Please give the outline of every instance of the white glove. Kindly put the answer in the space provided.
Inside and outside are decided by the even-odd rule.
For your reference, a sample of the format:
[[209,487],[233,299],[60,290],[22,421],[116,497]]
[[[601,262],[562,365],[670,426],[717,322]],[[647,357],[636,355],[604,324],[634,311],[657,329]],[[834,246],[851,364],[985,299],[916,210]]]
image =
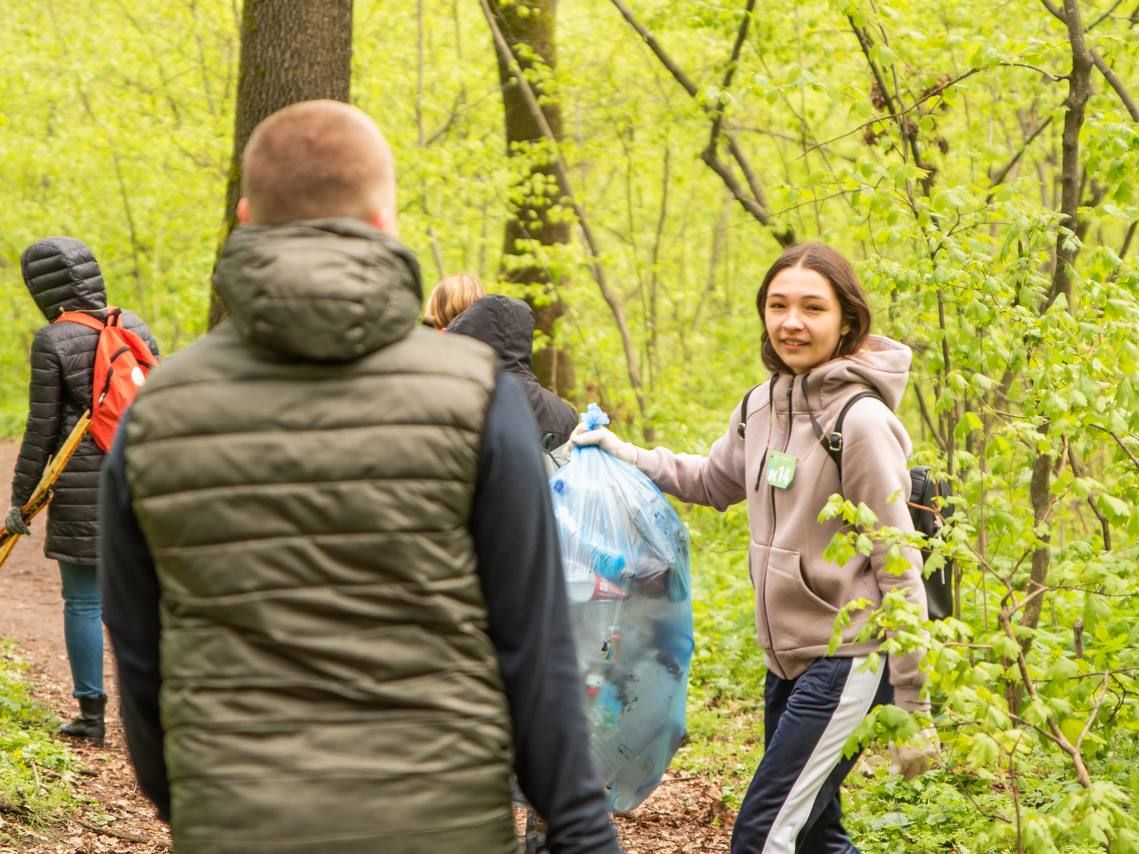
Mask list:
[[913,736],[909,742],[902,744],[890,743],[888,747],[890,758],[890,772],[899,775],[908,780],[927,772],[940,757],[940,744],[936,729],[932,727],[926,727]]
[[615,457],[632,465],[636,465],[638,450],[637,446],[621,440],[608,429],[604,427],[588,430],[584,423],[579,423],[571,435],[571,442],[577,447],[590,446],[596,446]]

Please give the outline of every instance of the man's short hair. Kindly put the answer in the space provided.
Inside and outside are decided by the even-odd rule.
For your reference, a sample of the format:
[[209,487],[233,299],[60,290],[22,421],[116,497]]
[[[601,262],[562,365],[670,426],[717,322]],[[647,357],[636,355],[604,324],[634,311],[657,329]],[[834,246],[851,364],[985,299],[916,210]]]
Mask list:
[[247,199],[251,223],[272,225],[301,220],[334,217],[355,217],[369,222],[380,208],[394,209],[395,176],[391,149],[373,121],[359,109],[337,101],[317,100],[295,103],[268,116],[253,131],[243,153],[242,195]]

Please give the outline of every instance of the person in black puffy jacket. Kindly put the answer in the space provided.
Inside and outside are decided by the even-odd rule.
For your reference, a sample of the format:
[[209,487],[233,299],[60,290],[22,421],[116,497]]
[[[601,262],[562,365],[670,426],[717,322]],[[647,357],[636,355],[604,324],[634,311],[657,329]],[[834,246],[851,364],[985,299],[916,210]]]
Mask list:
[[532,310],[525,302],[499,294],[490,294],[475,301],[446,326],[446,332],[469,336],[488,344],[497,354],[504,369],[512,374],[522,385],[539,427],[541,445],[544,450],[551,451],[565,444],[579,421],[573,406],[539,384],[531,366],[531,360],[534,319]]
[[[96,576],[96,495],[103,454],[89,436],[84,439],[54,486],[47,522],[44,556],[58,561],[61,573],[65,640],[80,715],[60,728],[61,733],[101,744],[104,738],[103,642],[100,593]],[[38,331],[32,343],[29,412],[12,483],[11,502],[4,526],[11,533],[29,533],[21,509],[34,491],[48,463],[86,410],[91,409],[94,361],[99,332],[75,322],[50,323]],[[20,258],[23,276],[28,290],[49,322],[65,311],[84,311],[103,319],[107,314],[106,292],[99,266],[88,245],[72,237],[50,237],[29,245]],[[134,312],[123,310],[121,325],[138,333],[157,357],[159,348],[147,325]]]

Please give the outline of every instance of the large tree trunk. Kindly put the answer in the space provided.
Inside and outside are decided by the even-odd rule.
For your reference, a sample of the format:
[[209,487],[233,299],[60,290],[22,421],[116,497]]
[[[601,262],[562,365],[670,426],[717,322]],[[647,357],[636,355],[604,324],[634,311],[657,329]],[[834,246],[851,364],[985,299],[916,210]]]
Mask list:
[[[277,110],[294,102],[317,99],[349,100],[352,38],[352,0],[245,0],[242,13],[240,61],[233,150],[226,195],[224,236],[228,236],[235,224],[235,208],[240,195],[241,157],[250,135],[258,123]],[[209,322],[211,328],[226,316],[225,308],[215,292],[211,291]]]
[[[533,241],[548,247],[570,242],[570,223],[563,218],[550,222],[549,208],[557,202],[554,155],[511,70],[510,57],[496,50],[504,103],[505,131],[508,155],[530,158],[530,170],[513,189],[521,197],[505,227],[503,273],[508,281],[537,286],[528,300],[535,311],[536,329],[551,337],[557,320],[567,309],[556,293],[557,284],[546,267],[535,262],[527,243]],[[552,70],[556,68],[555,32],[556,0],[515,0],[505,4],[498,0],[488,2],[497,24],[519,65],[527,72],[537,64]],[[568,351],[551,345],[534,353],[534,370],[540,382],[563,395],[574,386],[573,364]],[[562,119],[558,102],[549,96],[543,75],[528,76],[532,88],[539,97],[546,122],[558,142],[562,137]],[[552,188],[539,196],[534,187]]]

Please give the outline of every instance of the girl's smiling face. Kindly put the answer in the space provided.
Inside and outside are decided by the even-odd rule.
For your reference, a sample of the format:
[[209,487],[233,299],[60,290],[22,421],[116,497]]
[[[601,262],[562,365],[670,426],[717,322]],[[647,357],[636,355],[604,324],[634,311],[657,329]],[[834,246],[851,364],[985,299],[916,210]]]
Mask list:
[[849,332],[849,325],[844,322],[839,302],[831,283],[818,272],[804,267],[789,267],[780,271],[770,282],[764,308],[764,323],[768,337],[778,357],[798,376],[833,358],[842,336]]

